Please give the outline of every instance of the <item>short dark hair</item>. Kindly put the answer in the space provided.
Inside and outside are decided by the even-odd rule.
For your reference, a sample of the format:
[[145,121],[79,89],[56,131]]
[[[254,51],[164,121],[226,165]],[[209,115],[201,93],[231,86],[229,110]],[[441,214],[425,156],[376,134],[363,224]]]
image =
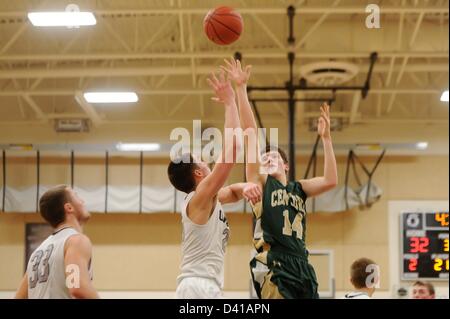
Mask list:
[[433,285],[429,282],[417,281],[415,281],[413,285],[414,286],[423,286],[427,288],[430,295],[434,295],[435,293],[435,289]]
[[168,176],[171,183],[176,189],[183,192],[188,193],[192,192],[195,188],[195,180],[193,174],[194,169],[197,167],[190,152],[185,154],[183,154],[174,160],[169,163],[168,170]]
[[42,195],[39,201],[39,208],[41,216],[54,228],[60,224],[65,221],[66,217],[64,206],[66,203],[70,202],[70,196],[67,190],[68,186],[66,185],[59,185],[51,188]]
[[279,153],[283,160],[285,164],[287,164],[289,163],[288,158],[285,152],[280,148],[276,146],[271,145],[267,145],[264,153],[267,153],[271,151],[277,151]]
[[376,264],[373,260],[366,258],[360,258],[353,262],[351,266],[351,281],[352,283],[357,289],[366,288],[366,281],[367,277],[370,273],[367,272],[367,266],[372,264]]

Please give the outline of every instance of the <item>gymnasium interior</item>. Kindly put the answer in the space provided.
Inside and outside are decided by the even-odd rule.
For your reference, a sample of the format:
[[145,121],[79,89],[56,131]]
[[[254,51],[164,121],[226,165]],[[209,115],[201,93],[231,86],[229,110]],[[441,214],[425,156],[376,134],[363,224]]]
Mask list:
[[[174,0],[72,0],[14,0],[0,3],[0,298],[12,299],[25,271],[28,256],[52,231],[38,213],[38,198],[53,185],[69,184],[85,201],[92,217],[83,229],[93,244],[93,284],[102,298],[170,299],[175,297],[176,279],[180,271],[182,234],[180,212],[184,194],[175,190],[167,178],[170,149],[179,141],[170,136],[175,128],[184,129],[193,137],[208,128],[223,129],[224,117],[223,107],[211,100],[213,94],[205,79],[229,58],[238,57],[244,65],[252,65],[249,96],[261,127],[277,129],[279,146],[294,158],[295,180],[323,173],[323,154],[320,142],[316,144],[319,106],[327,100],[331,106],[331,133],[338,170],[339,185],[331,192],[308,202],[306,242],[318,278],[320,298],[339,299],[352,290],[349,266],[360,257],[368,257],[380,266],[380,282],[373,299],[410,299],[412,284],[417,280],[432,282],[438,299],[449,299],[448,254],[449,174],[449,0],[230,0],[226,1]],[[224,298],[255,299],[249,266],[252,256],[253,216],[250,206],[244,200],[224,206],[231,231],[225,258]],[[203,20],[208,11],[223,5],[231,7],[242,15],[243,29],[238,40],[228,45],[218,45],[206,37]],[[28,13],[54,11],[92,12],[96,24],[76,26],[42,27],[33,24]],[[87,101],[85,92],[132,92],[137,99],[123,103],[98,103]],[[236,163],[227,184],[246,181],[244,163]],[[428,244],[414,252],[410,229]]]

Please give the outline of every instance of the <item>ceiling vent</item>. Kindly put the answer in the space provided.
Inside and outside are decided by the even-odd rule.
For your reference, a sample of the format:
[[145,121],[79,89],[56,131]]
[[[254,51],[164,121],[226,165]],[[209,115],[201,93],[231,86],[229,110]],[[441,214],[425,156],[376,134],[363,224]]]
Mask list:
[[359,71],[359,67],[354,64],[345,62],[329,61],[320,62],[312,63],[305,65],[300,68],[300,74],[302,78],[306,79],[308,83],[313,84],[320,86],[330,86],[339,85],[349,81],[355,77]]

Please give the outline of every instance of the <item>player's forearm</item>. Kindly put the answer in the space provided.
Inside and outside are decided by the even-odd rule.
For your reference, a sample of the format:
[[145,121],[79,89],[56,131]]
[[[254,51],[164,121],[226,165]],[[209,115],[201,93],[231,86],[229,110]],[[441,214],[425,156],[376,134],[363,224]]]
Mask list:
[[78,299],[96,299],[100,298],[96,290],[89,284],[85,284],[87,285],[84,285],[79,288],[74,288],[70,289],[70,293],[73,298]]
[[336,186],[338,182],[337,171],[337,167],[336,160],[332,144],[331,136],[327,138],[322,138],[322,142],[324,150],[324,178],[327,184],[331,186]]
[[23,290],[18,290],[15,294],[14,299],[28,299],[28,292]]
[[251,106],[248,98],[246,85],[241,85],[236,87],[236,91],[238,102],[240,119],[241,121],[242,129],[245,130],[249,128],[257,129],[257,125],[255,120]]
[[232,192],[233,196],[236,201],[240,200],[244,198],[243,191],[244,193],[244,189],[247,184],[248,183],[236,183],[229,186]]
[[[248,98],[246,85],[245,84],[236,87],[236,92],[238,101],[239,109],[239,113],[241,124],[243,130],[254,129],[254,136],[257,138],[253,141],[257,144],[252,146],[251,143],[247,142],[246,161],[246,176],[247,180],[253,182],[257,182],[259,177],[259,148],[257,132],[257,126],[253,112],[250,104]],[[250,152],[255,153],[251,156]]]
[[225,129],[229,128],[233,129],[238,128],[240,127],[240,123],[238,110],[236,104],[234,100],[230,100],[225,103],[225,123],[224,125]]
[[240,139],[234,137],[234,130],[240,127],[239,115],[236,104],[234,100],[233,100],[226,103],[225,108],[225,122],[224,126],[225,130],[225,139],[223,145],[223,153],[225,157],[226,162],[229,163],[231,158],[233,163],[235,161],[236,155],[241,149],[241,144]]
[[19,287],[15,294],[14,299],[28,299],[28,278],[27,274],[25,274],[22,279]]

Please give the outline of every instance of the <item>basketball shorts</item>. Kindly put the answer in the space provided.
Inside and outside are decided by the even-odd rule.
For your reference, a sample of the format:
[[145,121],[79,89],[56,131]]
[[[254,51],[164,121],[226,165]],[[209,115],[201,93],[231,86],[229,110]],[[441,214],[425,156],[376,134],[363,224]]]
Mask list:
[[176,291],[176,299],[218,299],[223,298],[222,290],[221,289],[215,280],[207,278],[197,277],[188,277],[181,280],[178,285]]
[[318,291],[318,284],[315,272],[313,268],[305,257],[295,255],[284,252],[275,252],[270,250],[257,255],[253,258],[250,263],[253,284],[255,291],[259,298],[264,299],[315,299],[319,298]]

